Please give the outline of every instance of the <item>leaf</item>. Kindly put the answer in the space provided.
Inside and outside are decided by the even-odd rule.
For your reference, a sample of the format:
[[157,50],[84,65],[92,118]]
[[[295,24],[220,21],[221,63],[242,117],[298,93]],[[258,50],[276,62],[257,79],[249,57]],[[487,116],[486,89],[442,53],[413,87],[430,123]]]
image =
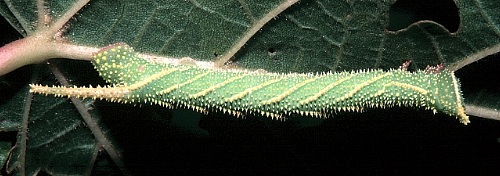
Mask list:
[[[173,1],[93,1],[82,9],[73,17],[65,14],[72,6],[83,1],[45,1],[49,16],[43,16],[39,7],[40,1],[7,1],[0,3],[0,13],[24,36],[33,36],[43,26],[57,26],[56,22],[66,23],[65,19],[72,18],[64,29],[64,39],[52,36],[46,47],[55,44],[97,48],[116,42],[125,42],[144,53],[177,58],[190,57],[198,60],[213,61],[227,53],[243,36],[252,36],[235,55],[232,66],[280,72],[309,72],[374,68],[395,68],[408,59],[413,61],[413,69],[443,63],[451,66],[467,64],[499,51],[499,20],[498,2],[494,0],[477,1],[467,0],[455,2],[460,19],[460,27],[456,33],[450,34],[442,25],[429,21],[420,21],[403,30],[392,32],[386,30],[390,21],[392,1],[306,1],[301,1],[276,16],[268,16],[268,12],[281,8],[282,1],[257,0],[253,1]],[[179,120],[170,119],[171,111],[152,108],[146,105],[141,108],[133,108],[129,106],[103,103],[96,107],[105,118],[101,119],[98,113],[91,116],[104,131],[111,125],[109,134],[119,139],[111,145],[126,148],[124,155],[146,166],[131,167],[134,173],[179,173],[194,172],[198,169],[218,173],[215,169],[227,170],[228,166],[241,166],[233,159],[222,154],[233,154],[253,171],[263,169],[272,172],[277,163],[285,163],[296,168],[321,169],[317,162],[317,157],[326,156],[337,159],[340,164],[346,157],[331,157],[325,154],[340,144],[353,142],[347,139],[354,137],[354,146],[373,146],[372,140],[379,139],[388,131],[369,132],[376,126],[388,129],[401,125],[396,119],[400,118],[410,121],[411,125],[402,125],[405,132],[418,139],[420,130],[426,127],[434,130],[448,123],[444,117],[424,118],[432,114],[423,111],[375,110],[362,114],[341,114],[336,116],[334,125],[320,125],[316,129],[302,131],[298,130],[294,121],[284,122],[269,121],[255,117],[244,120],[217,114],[202,117],[199,124],[216,138],[208,139],[186,134],[171,124]],[[68,106],[69,102],[61,103],[62,99],[38,96],[28,105],[26,86],[29,80],[9,91],[1,88],[0,122],[6,122],[0,128],[9,131],[17,131],[18,127],[29,129],[25,135],[38,137],[45,134],[46,130],[69,129],[68,133],[51,133],[34,141],[40,143],[61,134],[60,141],[54,142],[46,148],[34,144],[29,140],[24,148],[16,147],[26,151],[26,167],[21,166],[28,174],[36,173],[36,168],[42,168],[51,174],[86,174],[110,159],[118,168],[123,166],[119,157],[96,157],[98,152],[89,148],[101,149],[102,144],[88,139],[89,131],[80,126],[71,126],[85,117]],[[64,78],[73,80],[74,85],[102,84],[102,80],[97,77],[89,64],[84,62],[59,63]],[[282,146],[323,146],[315,141],[334,141],[337,145],[329,145],[326,150],[311,147],[311,152],[295,154],[293,147],[282,150]],[[62,152],[76,149],[79,160],[64,160],[47,165],[51,156],[67,158]],[[462,128],[449,125],[436,133],[442,136],[456,136],[464,134]],[[431,146],[433,141],[444,141],[433,133],[425,132],[423,136],[432,142],[420,141]],[[491,128],[498,128],[498,122],[472,119],[472,125],[490,124]],[[257,24],[266,24],[253,36],[248,33],[249,29]],[[396,140],[382,139],[387,144],[407,137],[396,133]],[[74,163],[84,167],[79,169],[68,169],[67,163]],[[2,86],[16,84],[14,79],[0,82]],[[295,162],[309,156],[310,165]],[[19,113],[28,109],[36,109],[27,116]],[[43,162],[32,159],[40,159],[33,151],[43,154]],[[48,25],[42,22],[40,17],[50,17]],[[63,114],[64,119],[55,121],[56,114]],[[263,17],[275,18],[269,22],[262,22]],[[213,143],[224,144],[217,147],[202,142]],[[41,77],[51,76],[42,69]],[[498,104],[492,102],[486,104],[498,108]],[[356,152],[344,154],[356,158]],[[474,144],[480,149],[483,140]],[[55,103],[63,108],[55,108],[50,102]],[[409,118],[406,114],[414,114],[418,117]],[[263,158],[272,158],[262,165]],[[92,130],[93,139],[100,140]],[[155,163],[151,163],[151,158],[160,159]],[[15,160],[11,160],[11,166],[17,166]],[[23,156],[16,151],[12,156]],[[463,83],[464,89],[472,85]],[[419,4],[440,4],[420,2]],[[454,119],[448,119],[451,123],[455,123]],[[479,97],[498,97],[485,95]],[[83,103],[74,103],[77,107]],[[59,122],[54,126],[47,125]],[[20,120],[26,120],[27,125]]]
[[[28,175],[36,174],[37,170],[41,169],[53,174],[85,174],[90,171],[88,169],[93,163],[93,156],[96,155],[96,144],[92,135],[82,122],[82,120],[75,118],[66,118],[73,116],[79,116],[78,112],[74,110],[73,106],[65,100],[61,100],[40,96],[35,96],[33,102],[36,106],[31,107],[30,116],[29,132],[25,150],[27,163],[25,167]],[[12,167],[16,166],[18,160],[15,158],[9,161]],[[22,148],[18,142],[16,149],[13,154],[21,152]]]
[[[53,174],[77,174],[81,175],[91,173],[89,169],[92,165],[98,150],[96,141],[89,130],[85,126],[80,118],[66,118],[73,116],[79,116],[79,112],[75,111],[74,106],[64,99],[56,99],[44,96],[36,96],[32,98],[28,93],[28,87],[24,87],[16,94],[12,98],[19,101],[10,101],[0,107],[0,114],[2,118],[2,131],[15,131],[19,130],[17,142],[11,153],[12,156],[17,156],[8,160],[8,167],[7,172],[12,172],[16,168],[23,168],[19,172],[24,174],[33,175],[37,173],[41,170]],[[29,122],[26,124],[25,118],[29,118]],[[18,127],[29,127],[29,131],[25,128]],[[25,112],[29,112],[29,117],[27,115]]]
[[[387,31],[391,1],[376,2],[370,1],[359,1],[355,2],[345,1],[303,1],[280,15],[268,24],[248,42],[244,49],[236,55],[236,64],[248,68],[285,72],[303,72],[337,70],[348,70],[364,68],[393,68],[408,60],[412,60],[418,68],[441,63],[452,64],[481,50],[498,44],[499,37],[497,32],[499,27],[490,25],[497,23],[487,16],[495,17],[497,12],[491,9],[478,7],[471,1],[461,1],[456,4],[449,4],[450,13],[460,14],[461,25],[459,31],[451,34],[441,25],[431,21],[424,21],[413,24],[407,29],[395,32]],[[194,1],[174,1],[164,4],[135,2],[124,4],[101,4],[97,2],[81,13],[77,23],[73,24],[68,32],[72,41],[88,45],[103,45],[124,41],[142,52],[177,57],[189,57],[201,60],[214,60],[215,55],[221,55],[231,47],[253,22],[263,16],[281,1],[256,1],[240,4],[235,1],[208,2],[202,3]],[[133,12],[135,7],[140,7],[139,13]],[[250,12],[246,12],[239,6],[247,7]],[[475,8],[481,8],[482,14],[476,12]],[[89,30],[84,26],[96,26]],[[479,37],[478,32],[487,37]]]
[[[0,131],[16,131],[21,125],[20,121],[19,121],[23,111],[24,106],[23,106],[28,93],[29,87],[24,87],[24,89],[20,89],[18,92],[14,92],[10,91],[5,87],[2,84],[2,93],[11,93],[12,96],[10,96],[5,100],[1,101],[4,102],[0,107],[0,117],[2,117],[0,122],[1,126],[1,130]],[[5,94],[3,95],[7,95],[9,94]]]
[[5,164],[8,159],[8,157],[10,153],[11,144],[8,142],[0,142],[0,161],[2,165],[6,165]]

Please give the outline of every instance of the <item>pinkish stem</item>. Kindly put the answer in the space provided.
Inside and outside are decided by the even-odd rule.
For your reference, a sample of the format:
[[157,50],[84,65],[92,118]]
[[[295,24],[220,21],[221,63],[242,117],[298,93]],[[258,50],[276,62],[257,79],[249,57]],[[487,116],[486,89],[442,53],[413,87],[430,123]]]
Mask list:
[[8,73],[16,69],[25,65],[40,63],[51,58],[69,58],[79,60],[90,60],[92,53],[97,52],[99,48],[80,46],[76,45],[63,42],[65,41],[55,41],[47,38],[42,34],[38,35],[33,35],[10,43],[4,46],[0,47],[0,76]]
[[39,42],[40,37],[35,35],[36,36],[32,36],[12,42],[0,48],[0,75],[3,75],[25,65],[39,63],[47,59],[48,58],[52,58],[54,55],[50,48],[49,42]]

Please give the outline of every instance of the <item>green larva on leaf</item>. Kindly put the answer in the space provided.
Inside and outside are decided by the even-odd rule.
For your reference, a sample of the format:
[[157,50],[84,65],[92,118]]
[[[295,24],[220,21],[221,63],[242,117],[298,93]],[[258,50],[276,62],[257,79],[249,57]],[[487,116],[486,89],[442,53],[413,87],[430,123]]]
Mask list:
[[93,56],[92,61],[99,75],[112,85],[100,87],[50,87],[38,85],[31,85],[31,92],[46,94],[53,94],[58,96],[103,99],[114,102],[129,103],[146,103],[157,104],[167,107],[187,107],[201,112],[216,111],[221,111],[237,116],[244,114],[257,114],[275,118],[282,118],[292,114],[317,117],[326,117],[337,111],[362,111],[367,108],[382,108],[396,106],[404,106],[421,107],[457,117],[461,123],[468,124],[469,120],[465,112],[459,83],[453,72],[446,69],[438,72],[430,72],[422,71],[410,72],[403,69],[393,69],[388,71],[376,70],[365,70],[349,72],[331,73],[316,73],[302,74],[294,73],[288,74],[268,73],[249,71],[199,68],[194,66],[153,63],[139,57],[133,49],[124,43],[117,43],[104,48]]

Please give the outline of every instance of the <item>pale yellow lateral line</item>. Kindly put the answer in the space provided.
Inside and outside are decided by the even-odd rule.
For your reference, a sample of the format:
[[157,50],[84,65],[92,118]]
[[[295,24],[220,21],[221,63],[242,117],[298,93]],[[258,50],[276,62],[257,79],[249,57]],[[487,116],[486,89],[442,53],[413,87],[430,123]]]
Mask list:
[[268,100],[263,101],[262,100],[261,105],[265,105],[275,103],[285,98],[301,87],[302,87],[308,84],[309,83],[314,81],[320,77],[319,76],[309,79],[306,80],[285,91],[279,95]]
[[457,110],[457,117],[459,117],[460,122],[461,122],[466,125],[469,123],[470,123],[469,117],[466,115],[464,106],[462,105],[461,94],[459,89],[458,82],[455,77],[454,72],[449,73],[451,74],[454,86],[455,96],[456,96]]
[[213,91],[230,83],[235,81],[236,80],[240,79],[246,76],[247,75],[241,75],[239,76],[233,77],[223,82],[219,83],[204,90],[195,94],[191,95],[190,94],[190,98],[196,98],[207,95],[209,93]]
[[279,79],[274,79],[266,82],[262,84],[252,87],[248,88],[241,92],[230,97],[225,99],[226,102],[231,102],[240,99],[244,97],[252,92],[265,87],[272,84],[277,82],[283,79],[284,78],[277,78]]
[[404,83],[396,82],[393,81],[389,83],[383,86],[385,87],[394,86],[401,87],[405,89],[410,89],[414,91],[419,92],[421,94],[425,95],[429,92],[428,91],[422,88],[412,85]]
[[377,97],[385,93],[386,87],[394,86],[403,88],[404,89],[409,89],[419,93],[420,94],[424,95],[428,94],[428,91],[423,88],[409,84],[392,81],[386,84],[385,84],[381,90],[377,91],[378,92],[369,96],[372,97]]
[[163,77],[164,76],[169,75],[169,74],[178,70],[180,70],[177,68],[168,68],[170,69],[166,69],[160,72],[148,77],[145,79],[139,82],[125,87],[127,88],[131,91],[138,89],[154,81]]
[[174,85],[170,87],[159,92],[158,95],[160,95],[172,92],[173,91],[184,86],[193,82],[211,73],[211,72],[206,71],[208,72],[201,73],[203,74],[198,74],[198,75],[188,80],[187,81],[180,84]]
[[352,90],[343,96],[335,99],[335,102],[339,102],[352,97],[353,96],[358,92],[362,90],[365,87],[383,78],[392,74],[392,72],[387,72],[387,73],[379,75],[367,81],[362,83],[357,86]]
[[312,96],[309,97],[303,100],[299,101],[299,105],[301,105],[309,103],[318,99],[325,94],[334,87],[342,83],[347,80],[351,79],[354,76],[352,75],[351,75],[338,80],[333,83],[330,84],[326,87],[321,90],[317,93]]

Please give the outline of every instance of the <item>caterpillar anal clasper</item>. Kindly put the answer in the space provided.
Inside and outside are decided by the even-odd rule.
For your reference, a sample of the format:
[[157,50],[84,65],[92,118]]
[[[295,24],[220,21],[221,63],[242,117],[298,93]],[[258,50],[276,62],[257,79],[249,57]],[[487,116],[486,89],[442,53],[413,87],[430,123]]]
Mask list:
[[437,112],[441,112],[456,117],[464,124],[470,123],[468,117],[465,113],[459,82],[452,72],[445,69],[438,73],[430,73],[423,71],[410,72],[403,69],[393,69],[388,71],[376,70],[367,70],[333,73],[314,73],[304,74],[292,73],[288,74],[201,68],[193,66],[152,63],[142,58],[130,47],[123,43],[117,43],[104,48],[93,56],[92,62],[102,78],[108,82],[111,86],[95,87],[50,87],[38,85],[31,85],[31,92],[43,94],[52,94],[57,96],[102,99],[114,102],[129,103],[141,103],[146,102],[167,107],[187,107],[201,112],[216,111],[222,111],[237,116],[244,114],[257,114],[275,118],[282,118],[292,114],[317,117],[326,117],[337,111],[361,111],[368,108],[383,108],[395,106],[402,106],[421,107]]

